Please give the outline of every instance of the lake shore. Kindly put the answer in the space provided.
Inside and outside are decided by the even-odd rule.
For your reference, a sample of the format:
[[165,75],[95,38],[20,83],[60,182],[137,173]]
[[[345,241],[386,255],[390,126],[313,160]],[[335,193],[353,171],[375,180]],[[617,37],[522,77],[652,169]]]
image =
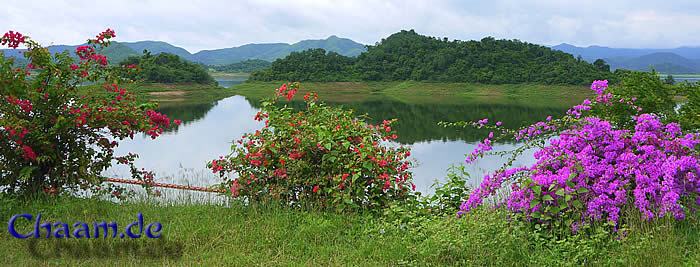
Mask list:
[[[484,84],[398,81],[396,82],[310,82],[302,83],[299,94],[304,94],[311,91],[317,92],[323,101],[343,103],[378,100],[387,98],[410,104],[449,104],[480,103],[489,104],[493,103],[518,104],[533,106],[557,106],[566,107],[579,103],[587,97],[592,96],[592,92],[584,86],[524,84],[510,84],[496,85]],[[235,93],[254,99],[258,99],[274,96],[274,89],[279,87],[283,82],[262,82],[248,81],[231,87]]]

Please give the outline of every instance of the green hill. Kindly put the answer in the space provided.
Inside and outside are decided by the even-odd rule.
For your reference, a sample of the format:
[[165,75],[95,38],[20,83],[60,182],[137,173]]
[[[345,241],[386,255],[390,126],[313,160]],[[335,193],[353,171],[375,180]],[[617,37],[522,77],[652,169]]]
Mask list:
[[136,80],[141,80],[149,82],[164,83],[188,83],[211,84],[217,83],[200,64],[190,62],[182,59],[177,55],[166,53],[162,53],[155,55],[148,53],[141,56],[132,56],[121,62],[121,65],[137,64],[141,70],[129,78]]
[[153,54],[168,53],[176,55],[184,59],[192,61],[192,54],[183,48],[175,46],[165,42],[159,41],[139,41],[137,42],[123,42],[121,43],[136,51],[139,55],[145,50],[147,50]]
[[354,58],[347,57],[336,53],[327,53],[322,49],[292,53],[285,58],[274,61],[269,69],[254,72],[250,78],[254,80],[337,81],[396,81],[405,80],[485,83],[492,84],[522,83],[559,84],[585,84],[597,79],[614,79],[613,73],[597,68],[593,65],[563,52],[553,50],[547,47],[514,40],[497,40],[489,36],[479,41],[465,41],[442,39],[420,35],[412,30],[393,34]]

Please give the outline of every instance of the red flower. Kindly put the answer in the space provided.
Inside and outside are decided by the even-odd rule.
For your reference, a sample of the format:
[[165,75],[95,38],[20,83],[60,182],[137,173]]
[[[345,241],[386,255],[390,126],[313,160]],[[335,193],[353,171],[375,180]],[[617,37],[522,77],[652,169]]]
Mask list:
[[296,151],[291,151],[293,152],[290,152],[289,156],[290,158],[295,160],[298,159],[302,158],[302,154]]
[[173,122],[174,124],[179,126],[180,124],[181,126],[182,121],[178,119],[177,119],[173,120]]
[[16,49],[19,45],[20,44],[25,42],[25,36],[18,32],[8,31],[10,32],[5,33],[1,39],[0,37],[0,44],[5,45],[6,45],[11,48]]
[[23,155],[25,159],[35,161],[37,157],[36,153],[34,152],[32,148],[26,145],[22,145]]
[[284,93],[287,89],[287,84],[283,84],[278,90],[277,96],[278,95],[280,95]]
[[317,193],[319,189],[319,186],[317,185],[315,185],[312,190],[313,193]]
[[75,71],[76,70],[80,67],[79,66],[75,64],[71,64],[70,69],[71,67],[71,70]]
[[90,58],[91,56],[95,54],[95,51],[93,47],[89,46],[78,46],[80,47],[76,48],[76,53],[79,57],[82,60],[86,60]]
[[287,176],[286,169],[282,168],[280,169],[276,169],[274,172],[274,176],[282,178],[286,178]]
[[291,100],[294,96],[296,94],[297,90],[295,87],[294,89],[292,89],[287,92],[286,98],[288,101],[292,101]]
[[238,179],[234,180],[230,188],[231,194],[234,198],[239,196],[239,190],[240,186],[238,182]]

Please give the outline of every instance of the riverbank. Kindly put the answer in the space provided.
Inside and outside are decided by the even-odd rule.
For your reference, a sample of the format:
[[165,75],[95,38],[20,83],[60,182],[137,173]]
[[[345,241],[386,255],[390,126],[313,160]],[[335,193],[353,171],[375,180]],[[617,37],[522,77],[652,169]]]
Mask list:
[[[590,90],[582,86],[559,86],[531,84],[512,84],[498,85],[459,83],[440,83],[404,81],[402,82],[313,82],[303,83],[299,93],[303,94],[310,91],[318,92],[322,100],[341,103],[379,100],[388,98],[410,104],[453,104],[476,103],[490,104],[494,103],[523,105],[530,106],[556,106],[567,107],[579,103],[584,99],[592,95]],[[255,82],[249,81],[232,87],[235,93],[254,99],[259,99],[274,96],[274,90],[283,82]]]
[[[139,212],[143,214],[145,223],[159,222],[163,224],[162,239],[139,239],[73,240],[18,239],[11,237],[6,230],[0,231],[0,262],[15,266],[64,264],[89,266],[100,265],[220,265],[224,264],[244,266],[257,265],[475,265],[555,265],[570,264],[652,266],[698,265],[700,261],[700,236],[698,218],[691,218],[679,223],[658,222],[630,228],[630,233],[620,240],[604,235],[594,235],[585,239],[575,239],[555,241],[544,240],[536,232],[508,222],[506,214],[496,210],[479,210],[461,219],[457,219],[452,215],[424,217],[405,216],[401,217],[333,213],[294,210],[275,207],[254,206],[244,207],[234,203],[231,207],[202,204],[155,204],[147,202],[118,204],[90,199],[61,198],[48,200],[20,201],[0,198],[0,220],[6,222],[16,213],[42,214],[42,221],[82,222],[115,221],[121,226],[133,222]],[[28,232],[32,226],[23,218],[24,223],[17,230]]]
[[[208,104],[221,99],[235,95],[237,93],[231,88],[226,88],[215,85],[203,84],[191,84],[193,83],[177,84],[149,83],[131,83],[120,85],[137,96],[137,98],[144,101],[148,100],[158,102],[161,107],[166,106],[180,106],[185,105]],[[84,94],[103,93],[104,91],[100,86],[85,86],[80,89]]]

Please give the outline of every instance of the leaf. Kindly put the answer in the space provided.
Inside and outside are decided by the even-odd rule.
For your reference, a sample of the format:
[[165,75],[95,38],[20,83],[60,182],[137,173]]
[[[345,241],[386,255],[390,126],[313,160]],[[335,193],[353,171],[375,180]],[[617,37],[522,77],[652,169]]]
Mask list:
[[552,201],[554,200],[552,196],[548,195],[544,195],[543,198],[544,201]]
[[532,188],[532,189],[536,196],[537,195],[541,195],[542,190],[541,186],[536,186]]
[[530,204],[530,208],[533,208],[539,204],[540,204],[540,201],[536,199],[534,200],[532,200]]
[[565,190],[562,188],[560,188],[554,193],[559,196],[564,196],[565,194]]
[[331,143],[327,143],[325,144],[324,145],[324,146],[327,150],[331,150],[332,144]]
[[581,209],[583,206],[583,204],[578,200],[574,200],[573,202],[573,206],[577,208],[577,209]]
[[33,171],[38,168],[35,166],[27,166],[29,167],[25,167],[20,170],[20,179],[24,180],[28,180],[32,175]]
[[586,193],[590,191],[588,189],[584,187],[581,187],[576,190],[578,193]]

